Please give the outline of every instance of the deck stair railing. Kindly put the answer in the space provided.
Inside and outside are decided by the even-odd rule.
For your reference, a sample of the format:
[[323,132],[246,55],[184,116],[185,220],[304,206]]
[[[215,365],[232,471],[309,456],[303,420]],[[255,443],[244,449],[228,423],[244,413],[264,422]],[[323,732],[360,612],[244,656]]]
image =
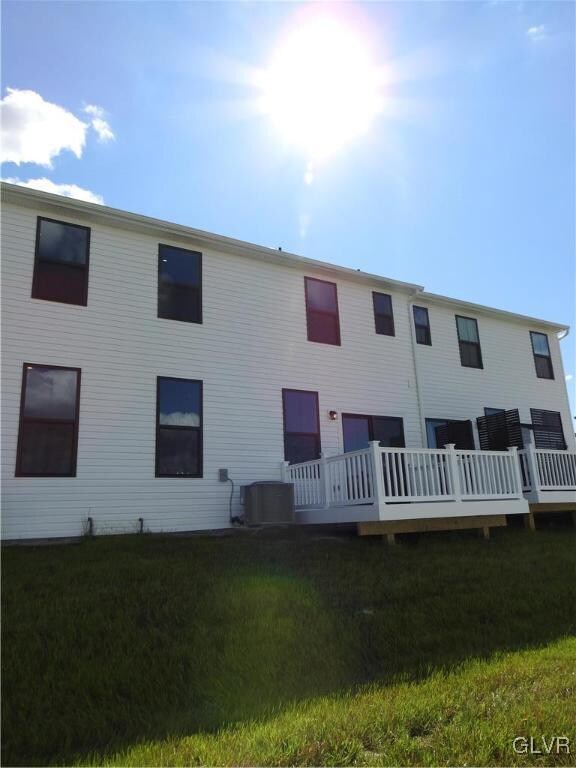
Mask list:
[[382,448],[376,440],[366,449],[292,465],[282,463],[283,480],[294,484],[296,508],[321,508],[378,503],[461,501],[522,498],[523,483],[516,447],[504,451],[470,451],[456,450],[453,444],[442,449]]

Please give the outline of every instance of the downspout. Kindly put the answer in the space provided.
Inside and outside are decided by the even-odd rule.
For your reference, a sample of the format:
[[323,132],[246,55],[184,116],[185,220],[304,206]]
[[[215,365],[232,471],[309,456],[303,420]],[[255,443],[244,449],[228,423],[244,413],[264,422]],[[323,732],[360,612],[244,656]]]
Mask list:
[[417,288],[409,298],[407,303],[408,317],[408,322],[410,330],[411,347],[415,380],[420,425],[421,437],[421,443],[423,448],[427,448],[427,437],[425,419],[422,395],[417,352],[416,345],[416,341],[415,328],[413,318],[413,304],[414,296],[423,292],[423,288]]
[[[566,440],[567,444],[571,441],[573,448],[576,444],[576,436],[574,432],[571,407],[568,391],[568,383],[565,378],[565,373],[562,354],[559,343],[558,353],[559,351],[560,369],[561,367],[560,374],[564,382],[564,394],[569,421],[568,425],[570,438]],[[558,332],[556,336],[559,342],[566,338],[570,332],[570,328],[567,328],[562,331]]]

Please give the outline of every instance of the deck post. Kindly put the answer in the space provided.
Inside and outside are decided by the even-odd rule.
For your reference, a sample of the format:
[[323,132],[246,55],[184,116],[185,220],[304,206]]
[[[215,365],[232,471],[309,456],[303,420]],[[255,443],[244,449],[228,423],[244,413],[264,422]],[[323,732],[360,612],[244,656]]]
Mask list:
[[447,444],[445,447],[450,468],[450,472],[452,484],[452,493],[455,502],[462,502],[462,493],[458,463],[458,459],[455,448],[455,444]]
[[382,453],[380,449],[380,442],[376,440],[369,442],[372,460],[374,491],[374,503],[378,509],[379,519],[385,519],[385,501],[386,495],[382,459]]
[[522,494],[523,486],[521,474],[520,461],[518,454],[518,448],[515,446],[511,447],[506,448],[513,456],[513,469],[515,481],[516,486],[515,491],[517,498],[522,498]]
[[535,522],[533,513],[531,511],[523,516],[524,525],[528,530],[532,531],[536,530]]
[[287,471],[289,464],[289,462],[285,461],[280,462],[281,478],[282,482],[288,482],[288,471]]
[[331,500],[331,491],[327,466],[327,457],[323,451],[320,458],[320,477],[322,492],[322,496],[323,506],[325,509],[329,508]]
[[540,501],[540,492],[541,488],[537,456],[533,443],[529,442],[526,447],[525,452],[530,476],[531,490],[536,502]]

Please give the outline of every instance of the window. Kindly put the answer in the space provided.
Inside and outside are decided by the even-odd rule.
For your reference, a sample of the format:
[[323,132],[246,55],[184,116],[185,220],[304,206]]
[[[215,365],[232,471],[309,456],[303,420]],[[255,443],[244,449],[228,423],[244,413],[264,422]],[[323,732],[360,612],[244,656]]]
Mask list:
[[434,430],[436,447],[443,449],[446,445],[453,444],[457,450],[474,450],[475,446],[472,421],[468,420],[448,420],[443,424],[436,424]]
[[[471,421],[466,421],[451,419],[443,419],[425,418],[426,426],[427,440],[428,448],[443,448],[446,443],[454,443],[459,449],[474,449],[474,439]],[[445,426],[450,429],[444,430]]]
[[378,440],[382,447],[405,447],[403,424],[403,419],[399,417],[372,416],[353,414],[342,414],[342,421],[344,448],[345,452],[359,450],[368,447],[369,441]]
[[483,368],[482,358],[478,330],[477,320],[472,318],[464,317],[456,315],[456,319],[461,361],[462,366],[476,368]]
[[202,255],[197,252],[166,245],[160,245],[158,260],[158,317],[192,323],[202,323],[202,293],[201,289]]
[[32,298],[86,306],[87,302],[90,229],[83,226],[37,217],[37,228],[34,272],[32,290]]
[[335,345],[341,345],[337,293],[337,285],[333,283],[306,277],[305,282],[305,292],[307,319],[307,337],[309,341]]
[[158,377],[157,382],[156,472],[156,477],[202,477],[202,381],[163,377]]
[[317,392],[285,389],[282,391],[283,399],[284,433],[285,460],[291,463],[298,463],[316,459],[320,457],[321,448],[319,414],[318,396]]
[[76,463],[79,413],[80,369],[30,364],[25,363],[23,370],[19,433],[16,470],[16,476],[53,476],[72,477],[76,475]]
[[444,426],[449,423],[455,421],[451,419],[436,419],[428,418],[425,419],[426,425],[427,440],[428,448],[433,448],[444,447],[442,446],[438,446],[436,428]]
[[549,346],[548,337],[546,334],[535,332],[530,332],[532,346],[537,377],[539,378],[554,379],[554,375]]
[[485,407],[484,410],[484,414],[486,417],[498,414],[505,413],[505,409]]
[[414,319],[416,340],[418,344],[432,345],[429,319],[428,309],[424,307],[413,306],[413,313]]
[[392,299],[390,295],[381,293],[373,292],[373,302],[375,322],[376,334],[395,336],[395,330],[392,303]]
[[555,450],[566,450],[567,447],[563,432],[561,416],[559,412],[537,409],[531,409],[531,413],[534,442],[536,448]]

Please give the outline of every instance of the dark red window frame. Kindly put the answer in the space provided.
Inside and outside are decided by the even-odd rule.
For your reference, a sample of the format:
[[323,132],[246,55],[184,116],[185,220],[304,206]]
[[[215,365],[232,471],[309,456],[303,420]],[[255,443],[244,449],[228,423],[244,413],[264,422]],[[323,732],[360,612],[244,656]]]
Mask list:
[[[375,326],[375,330],[378,335],[382,335],[395,336],[395,328],[393,308],[392,295],[380,292],[372,292]],[[378,297],[386,297],[388,300],[389,312],[383,312],[377,309]]]
[[[374,420],[379,420],[394,424],[400,427],[402,446],[397,447],[405,447],[405,442],[404,421],[403,417],[389,416],[385,416],[374,414],[342,413],[341,417],[342,421],[342,426],[343,446],[346,441],[345,432],[345,422],[352,420],[366,420],[368,428],[369,441],[376,440],[374,425]],[[345,446],[343,451],[347,452]]]
[[[321,452],[321,441],[319,407],[319,396],[317,391],[283,388],[282,393],[283,426],[284,440],[284,453],[285,461],[292,461],[288,455],[288,443],[287,439],[288,435],[305,436],[309,437],[313,435],[316,439],[316,454],[315,458],[320,458]],[[286,409],[286,400],[285,393],[296,393],[314,395],[316,402],[316,432],[296,432],[287,430]]]
[[[79,306],[87,306],[89,271],[91,227],[46,217],[38,216],[37,221],[34,265],[31,298]],[[86,259],[85,264],[76,264],[52,261],[40,258],[40,242],[41,224],[44,221],[83,230],[87,233],[86,246]],[[61,271],[70,270],[79,273],[83,273],[83,283],[81,293],[77,300],[69,300],[61,297],[57,298],[48,295],[42,291],[42,264],[57,264]]]
[[[555,378],[551,357],[548,335],[541,332],[530,331],[531,344],[532,348],[536,372],[537,377],[540,378],[552,380]],[[545,338],[548,354],[544,355],[535,351],[534,338],[538,336]]]
[[[160,243],[158,247],[158,281],[157,314],[158,318],[195,324],[203,324],[202,303],[203,299],[202,294],[202,252],[176,246]],[[162,277],[162,260],[165,250],[177,251],[196,258],[198,263],[198,285],[179,283],[168,284]],[[179,316],[178,308],[171,306],[169,301],[165,301],[163,291],[171,290],[177,294],[188,296],[193,304],[193,310],[187,317]]]
[[[305,297],[307,325],[307,337],[309,341],[339,346],[341,345],[337,284],[333,282],[322,280],[317,278],[305,277]],[[308,285],[312,282],[327,284],[334,287],[334,309],[330,311],[311,309],[309,305],[308,292]],[[333,341],[328,341],[317,337],[318,333],[314,326],[314,320],[315,316],[321,316],[330,317],[335,320],[335,329],[336,333]]]
[[[415,332],[416,340],[417,344],[432,346],[429,313],[428,308],[416,305],[413,305],[413,313]],[[417,321],[417,310],[426,313],[426,324]]]
[[[81,385],[81,368],[24,362],[23,367],[20,404],[19,428],[15,477],[75,477],[77,469],[77,454],[79,423],[80,391]],[[75,412],[75,420],[65,419],[58,419],[25,417],[24,409],[28,371],[33,368],[41,368],[72,371],[76,372],[77,376]],[[24,444],[24,427],[28,424],[63,424],[72,425],[71,465],[69,473],[35,473],[25,472],[21,470],[23,444]]]
[[[483,360],[480,341],[478,323],[477,319],[466,316],[455,315],[461,363],[462,366],[477,369],[483,369]],[[461,339],[460,334],[460,327],[458,321],[460,319],[471,321],[475,324],[477,341],[472,341]],[[473,364],[466,358],[466,352],[474,348],[477,355],[477,364]]]
[[[157,376],[156,401],[156,428],[155,451],[155,476],[166,478],[203,478],[203,381],[190,379],[179,377],[161,376]],[[198,427],[192,426],[160,425],[160,382],[163,380],[170,380],[195,384],[199,384],[200,423]],[[160,429],[169,430],[193,431],[199,433],[198,444],[198,473],[181,474],[159,473],[159,437]]]

